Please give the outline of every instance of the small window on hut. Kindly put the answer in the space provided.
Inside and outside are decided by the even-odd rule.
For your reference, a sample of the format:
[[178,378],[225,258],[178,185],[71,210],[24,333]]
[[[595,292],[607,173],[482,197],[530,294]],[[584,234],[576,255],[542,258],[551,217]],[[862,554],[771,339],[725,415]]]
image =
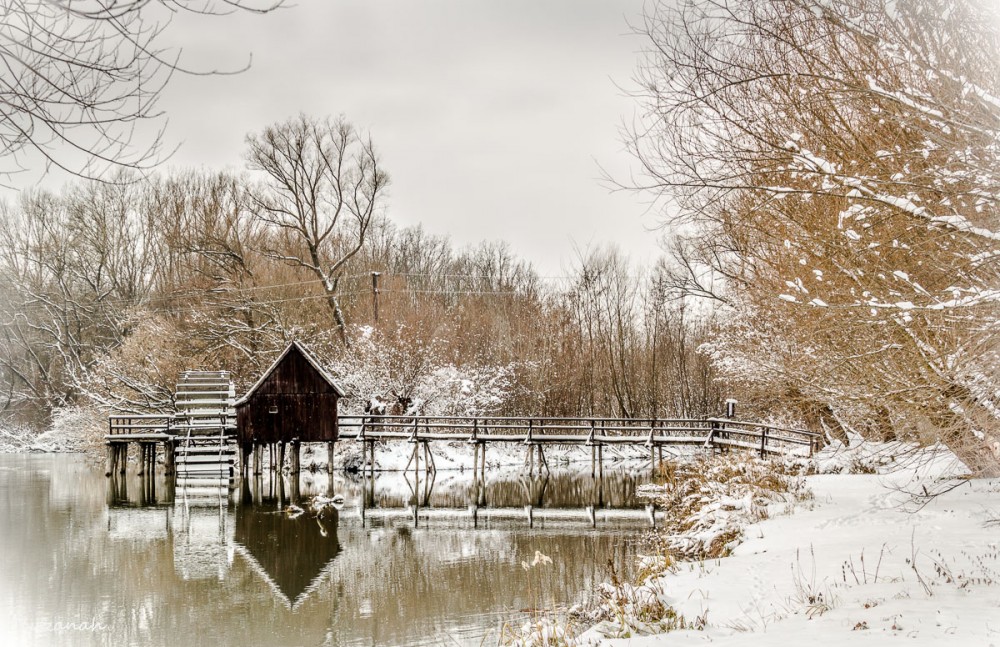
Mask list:
[[278,412],[278,407],[275,405],[273,405],[269,407],[269,414],[277,414]]

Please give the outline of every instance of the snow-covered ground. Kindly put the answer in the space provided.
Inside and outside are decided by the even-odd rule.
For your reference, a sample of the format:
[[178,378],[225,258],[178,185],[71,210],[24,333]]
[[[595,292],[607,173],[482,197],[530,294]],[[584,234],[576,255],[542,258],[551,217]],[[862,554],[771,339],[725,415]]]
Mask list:
[[[473,446],[462,441],[430,443],[434,464],[437,470],[471,470],[473,466]],[[404,441],[393,441],[378,447],[375,454],[375,471],[404,471],[412,457],[414,444]],[[521,443],[492,443],[487,445],[486,462],[490,469],[526,465],[527,447]],[[368,469],[367,456],[363,455],[364,443],[349,441],[338,442],[334,462],[336,468],[360,470],[363,464]],[[545,448],[545,458],[550,467],[590,461],[590,448],[581,446],[555,446]],[[644,460],[648,463],[648,449],[641,446],[622,446],[607,446],[604,451],[604,467],[609,470],[619,462]],[[301,462],[304,469],[326,470],[327,452],[325,443],[315,444],[303,444]],[[422,466],[427,461],[421,451],[420,460]]]
[[[745,528],[745,541],[728,557],[704,562],[679,564],[676,571],[658,577],[653,584],[664,601],[689,623],[706,620],[704,630],[684,629],[666,634],[602,640],[608,646],[698,645],[707,644],[747,647],[806,643],[813,647],[852,643],[875,644],[1000,646],[1000,480],[942,480],[962,467],[945,451],[925,450],[900,462],[890,448],[882,447],[861,457],[869,463],[887,463],[878,474],[822,474],[807,478],[815,499],[794,504],[772,504],[770,518]],[[835,462],[859,458],[844,452],[832,461],[820,456],[819,465],[836,470]],[[600,625],[582,636],[582,644],[601,641]]]

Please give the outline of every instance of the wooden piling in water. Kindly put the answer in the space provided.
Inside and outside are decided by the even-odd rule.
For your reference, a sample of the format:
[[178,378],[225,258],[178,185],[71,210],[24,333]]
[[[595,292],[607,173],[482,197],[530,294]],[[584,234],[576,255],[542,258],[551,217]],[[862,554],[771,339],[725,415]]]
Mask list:
[[301,459],[300,453],[301,449],[301,444],[298,438],[294,438],[291,442],[291,473],[297,482],[300,473]]
[[169,476],[175,475],[176,467],[176,443],[172,440],[168,440],[164,442],[164,456],[165,474]]
[[328,474],[332,475],[334,471],[335,445],[335,441],[329,441],[327,444],[327,459],[328,457],[327,468]]

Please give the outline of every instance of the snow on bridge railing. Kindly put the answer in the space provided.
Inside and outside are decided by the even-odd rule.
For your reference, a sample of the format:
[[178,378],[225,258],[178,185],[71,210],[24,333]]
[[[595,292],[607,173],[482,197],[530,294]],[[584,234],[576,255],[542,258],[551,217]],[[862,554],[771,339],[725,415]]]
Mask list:
[[130,435],[140,433],[154,434],[158,433],[165,434],[169,433],[173,414],[116,414],[109,416],[109,435]]
[[745,422],[721,418],[690,419],[646,418],[549,417],[541,416],[453,416],[356,414],[338,416],[341,438],[369,441],[403,439],[413,442],[437,440],[465,441],[474,443],[497,442],[519,442],[529,444],[629,444],[650,446],[702,444],[717,447],[739,447],[759,451],[762,456],[768,453],[789,453],[806,446],[810,454],[818,449],[822,436],[809,431],[761,423]]

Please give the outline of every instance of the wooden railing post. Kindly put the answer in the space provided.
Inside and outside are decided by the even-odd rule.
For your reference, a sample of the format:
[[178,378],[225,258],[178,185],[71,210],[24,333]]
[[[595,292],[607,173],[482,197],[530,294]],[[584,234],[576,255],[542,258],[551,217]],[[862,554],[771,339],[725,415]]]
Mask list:
[[655,476],[656,470],[656,463],[654,439],[654,428],[651,424],[647,441],[650,450],[651,470],[651,474]]
[[764,426],[761,430],[760,458],[765,458],[765,452],[767,437],[768,428]]

